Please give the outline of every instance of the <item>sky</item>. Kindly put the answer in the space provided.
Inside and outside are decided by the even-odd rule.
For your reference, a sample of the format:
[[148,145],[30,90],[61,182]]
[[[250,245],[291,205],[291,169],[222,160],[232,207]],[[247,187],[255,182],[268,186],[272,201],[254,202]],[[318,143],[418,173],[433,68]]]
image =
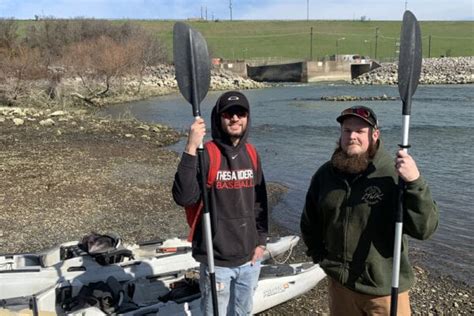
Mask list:
[[37,16],[44,16],[62,18],[87,17],[101,19],[169,19],[173,20],[203,17],[209,19],[229,20],[232,11],[232,20],[304,20],[308,19],[315,20],[358,20],[362,17],[372,20],[401,20],[405,8],[413,12],[418,20],[466,20],[473,21],[474,11],[474,0],[329,0],[323,1],[307,0],[163,0],[0,0],[0,18],[33,19]]

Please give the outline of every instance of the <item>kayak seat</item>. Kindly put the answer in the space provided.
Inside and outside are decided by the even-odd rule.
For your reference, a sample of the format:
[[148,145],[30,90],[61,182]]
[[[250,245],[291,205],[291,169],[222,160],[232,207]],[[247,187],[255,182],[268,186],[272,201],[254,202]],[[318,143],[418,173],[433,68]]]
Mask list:
[[275,265],[266,265],[262,266],[259,277],[259,279],[271,278],[278,277],[294,275],[295,273],[294,269],[290,265],[286,264],[279,264]]
[[134,258],[131,250],[127,249],[122,246],[121,238],[116,233],[98,234],[94,232],[83,237],[82,241],[78,244],[78,248],[94,258],[96,262],[102,265],[105,265],[123,262],[126,259],[131,260]]
[[184,302],[199,298],[201,296],[200,291],[199,284],[199,280],[193,277],[186,277],[182,280],[178,281],[171,284],[170,285],[171,290],[165,295],[159,297],[158,299],[163,302],[173,301],[179,304]]
[[90,252],[85,251],[80,244],[73,246],[65,247],[61,247],[60,252],[60,256],[61,260],[65,260],[76,257],[83,256],[88,256],[92,257],[95,261],[101,265],[105,265],[123,262],[126,260],[132,260],[134,256],[132,251],[121,246],[117,248],[112,247],[110,248],[106,248],[102,251]]
[[129,260],[133,259],[133,254],[131,250],[124,248],[121,244],[119,237],[107,235],[94,234],[85,236],[82,241],[65,243],[59,246],[46,251],[41,254],[39,259],[42,267],[50,267],[62,261],[77,257],[90,256],[98,263],[101,265],[105,265],[122,262],[127,259]]
[[119,313],[123,313],[138,309],[137,305],[131,302],[127,294],[118,280],[112,276],[110,276],[104,281],[92,282],[81,287],[80,291],[74,297],[72,294],[73,292],[71,287],[62,287],[57,294],[57,303],[63,310],[67,314],[88,307],[94,307],[98,308],[107,315],[115,315]]
[[107,265],[111,264],[124,262],[126,259],[129,260],[133,260],[134,258],[132,251],[128,249],[124,248],[120,248],[116,249],[112,249],[105,252],[100,253],[90,254],[95,260],[97,262],[102,265]]

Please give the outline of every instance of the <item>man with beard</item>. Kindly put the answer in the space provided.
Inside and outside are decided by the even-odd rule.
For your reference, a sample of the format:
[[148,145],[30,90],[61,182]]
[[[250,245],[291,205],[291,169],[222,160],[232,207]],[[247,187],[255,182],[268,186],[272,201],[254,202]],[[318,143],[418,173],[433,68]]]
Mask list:
[[395,214],[398,202],[398,176],[407,183],[404,198],[403,236],[400,269],[398,309],[398,315],[410,315],[410,305],[408,291],[414,282],[414,275],[408,259],[408,247],[406,235],[422,240],[429,238],[438,227],[438,211],[427,184],[421,175],[413,158],[402,150],[398,151],[394,161],[383,147],[376,115],[370,108],[362,106],[354,106],[343,111],[337,120],[341,125],[341,133],[338,145],[330,160],[320,167],[314,175],[307,193],[300,225],[303,239],[308,248],[307,255],[322,267],[328,276],[329,307],[332,315],[388,315],[390,311],[390,302],[395,226]]
[[[260,260],[265,249],[268,227],[266,186],[259,157],[253,146],[247,143],[250,124],[250,107],[247,98],[241,92],[231,91],[221,95],[212,111],[211,118],[212,141],[206,144],[204,154],[204,171],[209,176],[212,163],[211,156],[214,162],[220,157],[213,183],[207,189],[211,219],[213,245],[214,249],[215,271],[219,315],[250,315],[252,308],[254,292],[256,288],[260,271]],[[198,181],[199,173],[196,154],[206,132],[206,126],[203,119],[199,118],[191,125],[187,143],[175,177],[172,192],[177,204],[187,207],[200,204],[201,192]],[[213,309],[209,276],[207,261],[207,253],[202,223],[198,220],[192,240],[193,256],[200,264],[201,309],[204,315],[212,315]]]

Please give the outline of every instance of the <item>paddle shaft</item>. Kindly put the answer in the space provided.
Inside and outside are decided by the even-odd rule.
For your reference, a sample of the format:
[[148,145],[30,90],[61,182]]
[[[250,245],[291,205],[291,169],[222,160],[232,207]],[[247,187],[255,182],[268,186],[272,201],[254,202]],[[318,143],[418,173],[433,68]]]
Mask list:
[[[207,177],[205,172],[203,172],[204,160],[204,150],[202,142],[198,149],[198,159],[201,177],[200,185],[202,194],[203,208],[203,213],[202,218],[204,226],[204,230],[206,246],[208,265],[209,275],[211,287],[211,291],[213,306],[213,311],[215,316],[218,316],[218,306],[216,286],[217,286],[216,282],[215,273],[213,244],[212,241],[211,224],[209,208],[209,204],[207,190]],[[199,115],[195,118],[198,119]]]
[[[208,266],[213,306],[213,315],[218,316],[218,307],[215,272],[211,225],[208,196],[207,191],[207,176],[205,172],[203,172],[205,164],[204,163],[204,148],[202,142],[198,149],[198,158],[199,170],[201,170],[200,185],[203,204],[203,213],[202,217],[204,228],[204,234],[206,246]],[[192,32],[189,32],[190,54],[190,65],[192,70],[191,73],[192,78],[191,82],[192,86],[192,100],[193,114],[196,120],[200,118],[200,105],[198,85],[196,57],[196,52],[194,51],[195,45],[194,45]]]
[[[406,188],[406,182],[399,176],[398,189],[398,200],[395,218],[395,234],[393,258],[392,279],[391,299],[390,316],[396,316],[397,314],[399,279],[400,269],[403,226],[404,200],[404,195]],[[409,127],[410,115],[402,115],[402,127],[403,131],[402,136],[402,143],[400,146],[406,153],[408,150],[408,145]]]
[[[413,14],[409,11],[405,11],[401,30],[400,47],[398,70],[398,86],[401,99],[403,103],[402,112],[402,143],[399,145],[403,151],[408,152],[409,144],[408,139],[412,97],[417,87],[421,72],[422,57],[421,46],[421,34],[418,22]],[[390,316],[397,316],[400,269],[402,248],[403,220],[403,215],[405,208],[405,203],[406,182],[399,176],[398,185],[398,197],[395,216],[395,229],[393,257],[391,299]]]
[[[217,296],[214,259],[211,224],[209,208],[209,203],[207,191],[207,176],[205,172],[203,172],[205,164],[204,163],[204,147],[202,142],[197,150],[198,156],[199,171],[201,169],[200,185],[203,204],[203,213],[202,218],[204,227],[204,231],[207,255],[208,266],[211,289],[211,293],[213,305],[213,312],[214,316],[219,316],[218,307],[218,303]],[[197,94],[196,77],[195,73],[193,70],[193,95],[192,102],[196,120],[200,118],[200,108]],[[195,60],[191,57],[191,64],[194,70]],[[190,33],[190,41],[192,44],[192,37]],[[193,52],[191,52],[191,56],[193,56]]]

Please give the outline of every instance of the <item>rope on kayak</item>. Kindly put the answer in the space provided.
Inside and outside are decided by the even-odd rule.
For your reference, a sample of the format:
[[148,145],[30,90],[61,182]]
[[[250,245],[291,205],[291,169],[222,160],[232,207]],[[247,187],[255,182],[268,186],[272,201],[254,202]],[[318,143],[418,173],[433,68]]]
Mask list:
[[[272,260],[277,264],[285,264],[289,259],[292,253],[294,246],[295,245],[291,244],[288,250],[288,253],[284,260],[280,261],[276,259],[270,250],[268,250],[269,253]],[[279,255],[280,256],[284,254]]]

